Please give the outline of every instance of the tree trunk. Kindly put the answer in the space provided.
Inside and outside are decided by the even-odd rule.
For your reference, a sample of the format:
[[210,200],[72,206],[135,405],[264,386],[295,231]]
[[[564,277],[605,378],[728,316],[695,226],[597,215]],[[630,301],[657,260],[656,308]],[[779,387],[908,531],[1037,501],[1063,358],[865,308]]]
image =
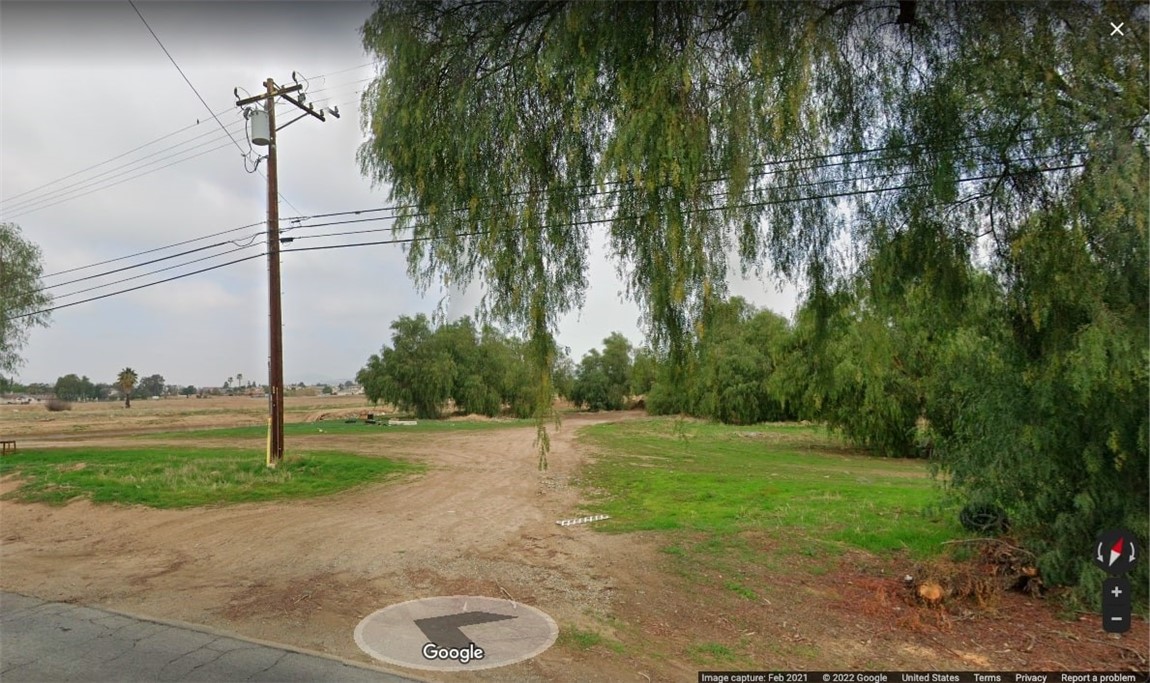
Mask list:
[[125,397],[125,408],[130,408],[130,394],[126,394]]

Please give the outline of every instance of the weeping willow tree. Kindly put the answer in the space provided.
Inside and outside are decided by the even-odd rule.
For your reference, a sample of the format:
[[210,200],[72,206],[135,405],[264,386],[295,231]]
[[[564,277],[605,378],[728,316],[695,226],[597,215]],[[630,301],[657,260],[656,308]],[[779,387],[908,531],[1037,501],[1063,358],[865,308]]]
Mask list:
[[[906,283],[921,284],[941,309],[966,298],[972,264],[1000,286],[1005,341],[985,353],[1009,369],[999,390],[978,396],[1011,405],[994,428],[1026,436],[988,438],[972,420],[960,420],[942,444],[955,485],[1016,490],[1018,483],[973,472],[988,458],[1004,467],[1022,451],[1045,462],[1087,462],[1068,480],[1057,464],[1041,474],[1079,490],[1070,503],[1051,501],[1033,516],[1039,526],[1066,513],[1076,541],[1098,520],[1129,521],[1146,503],[1124,508],[1091,488],[1110,480],[1090,473],[1143,470],[1132,485],[1145,486],[1147,315],[1147,12],[1145,4],[1114,2],[1012,3],[822,1],[801,3],[381,2],[363,28],[364,44],[381,66],[363,100],[360,168],[404,208],[398,222],[416,238],[408,252],[410,272],[419,285],[483,283],[486,293],[480,311],[524,334],[539,377],[537,409],[544,453],[557,320],[583,304],[591,239],[605,239],[630,296],[640,304],[653,348],[682,367],[725,291],[729,253],[738,253],[738,267],[801,282],[816,312],[836,287],[868,262],[875,289],[895,298]],[[1069,446],[1042,429],[1078,425]],[[1125,37],[1110,36],[1110,23],[1125,22]],[[973,359],[953,351],[955,367]]]
[[[407,207],[399,222],[420,238],[408,252],[412,275],[425,286],[438,279],[462,285],[477,279],[488,286],[483,311],[526,331],[539,362],[552,357],[557,317],[583,304],[591,227],[605,224],[618,267],[645,312],[654,344],[680,354],[725,286],[728,249],[737,248],[744,268],[768,267],[780,277],[801,278],[816,295],[844,273],[840,239],[865,246],[892,232],[914,231],[923,254],[910,254],[903,266],[944,269],[986,245],[991,263],[1008,273],[1031,217],[1074,202],[1072,190],[1116,173],[1122,182],[1103,193],[1128,192],[1146,156],[1136,131],[1146,113],[1145,54],[1137,48],[1146,22],[1133,5],[1061,4],[1057,5],[814,3],[621,3],[383,2],[364,27],[364,42],[383,67],[363,100],[363,122],[369,138],[360,151],[361,169]],[[1100,40],[1107,18],[1128,21],[1130,41],[1119,48]],[[1130,195],[1110,204],[1130,208]]]

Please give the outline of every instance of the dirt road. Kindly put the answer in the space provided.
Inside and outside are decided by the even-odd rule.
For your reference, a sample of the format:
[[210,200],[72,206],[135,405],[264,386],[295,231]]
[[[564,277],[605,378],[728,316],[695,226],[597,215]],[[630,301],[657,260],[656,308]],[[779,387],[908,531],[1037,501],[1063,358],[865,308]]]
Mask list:
[[[571,419],[553,438],[549,472],[537,471],[532,429],[481,431],[402,442],[385,454],[428,464],[428,473],[402,483],[365,487],[348,493],[311,501],[187,510],[99,507],[81,501],[59,509],[0,501],[0,587],[47,599],[112,607],[234,630],[247,636],[290,644],[367,661],[351,638],[359,619],[388,604],[419,597],[455,594],[509,596],[541,608],[562,624],[588,624],[609,611],[618,580],[615,565],[643,566],[650,549],[629,539],[554,524],[577,512],[578,496],[568,481],[579,461],[571,438],[576,427],[599,419]],[[494,680],[562,680],[570,663],[554,655],[479,676]],[[587,672],[591,678],[612,679],[613,672]]]

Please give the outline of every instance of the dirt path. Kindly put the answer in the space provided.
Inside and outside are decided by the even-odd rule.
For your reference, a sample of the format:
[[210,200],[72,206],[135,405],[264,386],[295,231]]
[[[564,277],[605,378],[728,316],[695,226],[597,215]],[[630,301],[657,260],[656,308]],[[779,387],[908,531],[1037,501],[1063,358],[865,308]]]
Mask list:
[[[427,473],[399,483],[370,486],[317,500],[170,511],[74,503],[62,508],[0,501],[0,588],[46,599],[78,602],[200,624],[369,662],[353,641],[353,629],[364,616],[391,603],[438,595],[471,594],[514,598],[546,611],[565,629],[579,628],[626,644],[618,650],[561,644],[530,661],[499,669],[449,676],[451,680],[566,681],[694,680],[699,668],[846,669],[852,668],[953,669],[1071,668],[1084,662],[1145,662],[1147,628],[1141,620],[1123,641],[1108,641],[1094,622],[1059,622],[1044,603],[1008,595],[989,616],[945,620],[897,601],[899,568],[848,554],[833,576],[814,576],[776,562],[769,538],[759,548],[765,560],[760,575],[739,577],[765,597],[753,603],[725,590],[721,574],[702,585],[668,571],[660,534],[601,534],[584,527],[560,527],[553,522],[577,514],[580,493],[571,478],[587,454],[573,442],[578,427],[621,417],[581,416],[566,417],[562,431],[553,434],[549,472],[538,472],[531,427],[365,440],[358,437],[300,437],[299,441],[426,463]],[[713,659],[713,643],[740,643],[751,661]],[[0,481],[0,492],[16,484]]]
[[[557,526],[554,521],[576,513],[577,493],[567,482],[579,459],[571,440],[575,428],[603,418],[570,419],[553,438],[549,472],[536,470],[532,429],[481,431],[404,440],[390,454],[428,464],[427,474],[399,484],[372,486],[320,500],[175,511],[95,506],[83,501],[60,508],[0,502],[0,587],[38,597],[107,606],[234,630],[251,637],[284,642],[366,661],[350,636],[359,619],[388,604],[413,598],[455,593],[515,597],[549,612],[560,624],[583,623],[609,610],[613,585],[608,567],[628,556],[639,562],[645,550],[630,539]],[[485,677],[548,680],[567,663],[554,656],[489,673]]]

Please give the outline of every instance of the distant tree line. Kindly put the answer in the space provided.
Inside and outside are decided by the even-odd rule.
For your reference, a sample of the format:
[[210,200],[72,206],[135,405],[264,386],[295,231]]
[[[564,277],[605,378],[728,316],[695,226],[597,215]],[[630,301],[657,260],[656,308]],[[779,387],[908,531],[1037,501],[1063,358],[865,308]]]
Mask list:
[[[72,373],[59,377],[48,393],[53,393],[57,398],[68,401],[85,401],[108,400],[116,393],[119,398],[123,398],[124,390],[119,378],[115,383],[94,383],[86,376],[81,376]],[[158,373],[139,379],[132,383],[132,387],[129,391],[132,398],[147,398],[153,396],[177,395],[184,390],[175,385],[167,385],[163,376]]]
[[[119,378],[113,383],[94,382],[87,376],[81,376],[74,373],[69,373],[58,378],[54,384],[40,383],[23,384],[0,376],[0,394],[53,395],[57,398],[66,401],[100,401],[123,397],[124,390]],[[132,398],[147,398],[153,396],[197,395],[200,391],[197,387],[190,385],[182,387],[166,383],[163,375],[155,374],[132,382],[132,386],[129,390]]]
[[[194,385],[181,386],[167,383],[163,375],[155,374],[141,378],[137,377],[129,382],[127,377],[118,377],[112,382],[94,382],[88,377],[70,373],[58,378],[54,384],[44,383],[21,383],[0,375],[0,394],[24,394],[38,396],[52,395],[64,401],[87,401],[122,400],[126,391],[133,399],[174,396],[219,396],[266,392],[268,388],[253,381],[243,382],[243,374],[238,374],[226,379],[222,387],[198,387]],[[311,388],[301,382],[288,388],[289,391],[331,394],[335,389],[326,383]],[[342,390],[352,387],[353,382],[342,382],[337,387]],[[130,368],[124,369],[136,375]]]

